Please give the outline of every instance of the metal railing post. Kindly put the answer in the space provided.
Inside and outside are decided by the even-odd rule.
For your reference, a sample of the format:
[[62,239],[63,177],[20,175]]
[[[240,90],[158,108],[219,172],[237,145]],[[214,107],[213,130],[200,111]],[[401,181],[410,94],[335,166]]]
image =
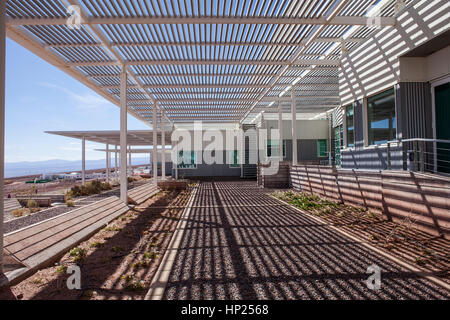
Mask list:
[[424,141],[420,141],[420,164],[421,172],[425,172],[425,153],[424,146],[425,148],[425,143]]
[[417,153],[418,143],[415,139],[415,141],[413,141],[413,159],[414,163],[413,170],[414,172],[418,171],[418,155]]
[[389,141],[387,144],[387,169],[390,170],[391,170],[391,146]]

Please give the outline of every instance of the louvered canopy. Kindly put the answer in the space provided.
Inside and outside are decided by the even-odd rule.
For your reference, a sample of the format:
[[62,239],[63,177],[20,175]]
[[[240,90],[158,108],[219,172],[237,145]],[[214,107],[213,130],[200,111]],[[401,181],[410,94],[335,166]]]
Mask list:
[[200,120],[214,122],[252,122],[261,111],[275,112],[279,102],[286,110],[290,109],[290,90],[293,85],[298,113],[314,114],[330,110],[339,105],[338,88],[338,73],[342,51],[350,50],[378,29],[369,26],[376,9],[380,9],[379,28],[395,25],[394,0],[302,0],[298,1],[280,0],[275,1],[227,0],[210,1],[202,0],[190,1],[94,0],[7,0],[7,35],[43,58],[71,75],[117,105],[120,100],[120,71],[125,68],[128,74],[127,99],[130,113],[151,125],[153,108],[157,107],[159,117],[164,117],[172,123]]

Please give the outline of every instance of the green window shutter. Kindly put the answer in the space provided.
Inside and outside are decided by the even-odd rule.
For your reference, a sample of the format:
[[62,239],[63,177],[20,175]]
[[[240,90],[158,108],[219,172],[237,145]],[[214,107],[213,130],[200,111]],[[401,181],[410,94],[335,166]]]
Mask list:
[[317,144],[318,157],[326,157],[327,155],[327,141],[325,140],[319,140],[318,139]]

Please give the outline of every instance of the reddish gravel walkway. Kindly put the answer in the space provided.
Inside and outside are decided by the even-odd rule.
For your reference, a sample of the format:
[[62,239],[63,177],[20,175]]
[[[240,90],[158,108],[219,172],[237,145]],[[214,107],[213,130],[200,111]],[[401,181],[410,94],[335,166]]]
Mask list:
[[[450,297],[449,292],[430,281],[422,278],[401,266],[390,261],[360,244],[337,233],[328,226],[319,224],[309,217],[270,197],[253,182],[203,182],[199,186],[164,295],[164,299],[446,299]],[[365,272],[372,263],[381,267],[381,289],[376,291],[367,288],[366,279],[370,276]]]

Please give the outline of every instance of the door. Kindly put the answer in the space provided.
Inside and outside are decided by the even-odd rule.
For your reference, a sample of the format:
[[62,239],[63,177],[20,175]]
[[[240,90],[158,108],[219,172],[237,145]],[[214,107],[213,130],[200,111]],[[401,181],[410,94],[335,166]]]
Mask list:
[[[446,140],[450,140],[450,82],[435,87],[435,108],[436,130],[436,139]],[[437,148],[437,171],[443,173],[450,173],[450,143],[438,143],[436,144]]]

